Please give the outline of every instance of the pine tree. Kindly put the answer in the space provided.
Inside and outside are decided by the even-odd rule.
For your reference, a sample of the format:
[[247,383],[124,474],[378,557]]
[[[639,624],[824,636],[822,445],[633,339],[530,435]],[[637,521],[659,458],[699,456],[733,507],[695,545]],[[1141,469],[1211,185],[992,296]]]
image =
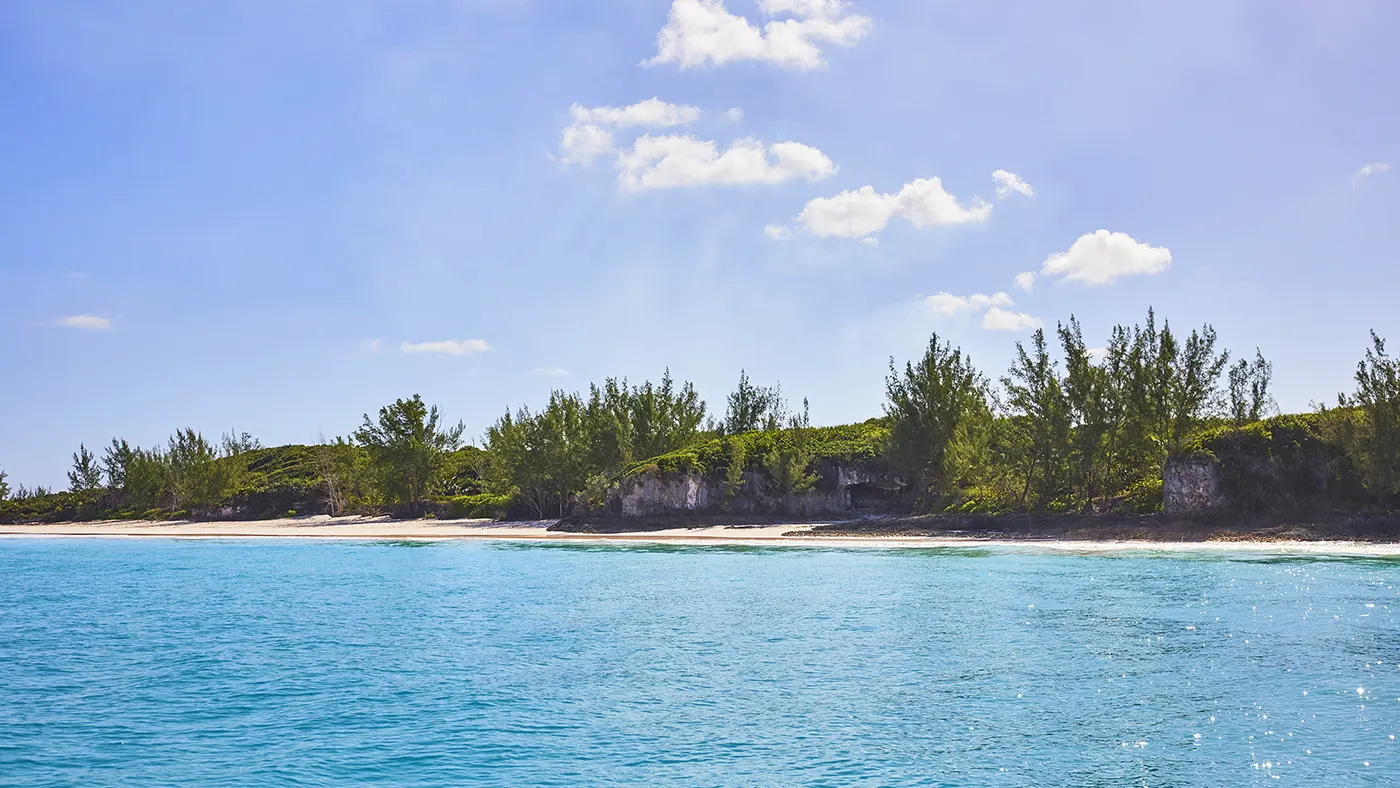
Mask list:
[[1032,336],[1032,348],[1030,354],[1020,342],[1016,343],[1016,358],[1007,377],[1002,378],[1015,428],[1021,439],[1023,483],[1019,505],[1025,507],[1031,492],[1035,491],[1034,508],[1042,508],[1052,500],[1062,486],[1062,466],[1069,428],[1067,405],[1058,375],[1057,364],[1050,359],[1043,329],[1037,329]]
[[103,466],[107,479],[107,487],[114,490],[126,490],[128,485],[129,470],[133,461],[134,451],[125,440],[120,440],[113,438],[110,445],[104,451]]
[[774,430],[780,428],[786,416],[786,408],[781,396],[781,386],[766,387],[756,386],[751,383],[745,371],[741,369],[741,374],[735,391],[729,395],[726,413],[718,428],[722,434],[734,435],[757,430]]
[[896,465],[907,470],[922,498],[937,498],[950,491],[948,458],[949,448],[967,417],[977,410],[986,408],[986,380],[962,352],[933,334],[923,356],[917,365],[908,362],[901,373],[890,359],[885,412],[890,422],[889,455]]
[[444,425],[437,406],[428,407],[418,394],[408,399],[400,399],[380,409],[376,421],[365,413],[362,426],[354,434],[355,441],[369,451],[387,500],[413,507],[423,503],[442,466],[444,455],[460,447],[464,424]]
[[72,492],[79,492],[98,489],[102,487],[102,471],[93,454],[80,444],[80,450],[73,455],[73,469],[67,474]]
[[1368,466],[1369,481],[1372,492],[1384,506],[1400,486],[1400,358],[1392,357],[1387,353],[1384,340],[1371,331],[1372,346],[1367,349],[1365,358],[1359,363],[1355,377],[1357,387],[1353,402],[1360,407],[1365,419],[1364,457]]
[[1272,363],[1265,360],[1258,348],[1253,362],[1241,358],[1229,369],[1228,380],[1229,415],[1237,426],[1260,420],[1270,411],[1276,409],[1270,390],[1272,375]]

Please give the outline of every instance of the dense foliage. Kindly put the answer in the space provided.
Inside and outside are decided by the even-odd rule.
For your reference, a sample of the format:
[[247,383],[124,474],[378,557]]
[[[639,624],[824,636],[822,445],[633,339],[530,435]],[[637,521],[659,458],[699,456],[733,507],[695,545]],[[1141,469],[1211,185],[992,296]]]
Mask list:
[[536,413],[525,407],[501,417],[487,432],[489,476],[496,494],[517,494],[535,516],[562,516],[574,508],[586,489],[596,501],[610,478],[637,459],[664,454],[692,443],[698,436],[707,409],[689,382],[677,386],[667,370],[658,386],[648,381],[636,387],[609,377],[602,386],[592,385],[587,399],[561,391],[553,392],[546,407]]
[[1012,512],[1150,511],[1161,506],[1162,470],[1169,457],[1202,454],[1220,463],[1222,492],[1242,506],[1311,505],[1390,508],[1400,503],[1400,365],[1376,334],[1357,369],[1354,392],[1312,414],[1273,417],[1272,366],[1258,351],[1231,364],[1209,324],[1180,335],[1150,310],[1143,325],[1113,327],[1102,349],[1089,346],[1076,319],[1017,344],[1012,366],[993,384],[962,351],[935,335],[920,358],[889,369],[884,417],[849,426],[811,427],[805,399],[799,412],[789,408],[778,386],[757,386],[743,372],[720,420],[707,420],[707,408],[692,385],[664,374],[658,385],[610,378],[581,394],[555,390],[543,408],[508,411],[486,431],[484,447],[462,446],[462,424],[450,425],[418,395],[385,406],[350,436],[309,446],[263,447],[247,433],[228,433],[215,443],[194,429],[179,429],[162,445],[145,449],[114,438],[98,457],[83,445],[74,454],[67,492],[11,487],[0,470],[0,521],[64,520],[106,517],[269,517],[317,513],[384,513],[454,517],[555,517],[602,507],[610,489],[639,474],[690,472],[706,475],[730,501],[759,487],[776,498],[811,491],[825,469],[858,466],[889,479],[902,491],[896,505],[917,511]]

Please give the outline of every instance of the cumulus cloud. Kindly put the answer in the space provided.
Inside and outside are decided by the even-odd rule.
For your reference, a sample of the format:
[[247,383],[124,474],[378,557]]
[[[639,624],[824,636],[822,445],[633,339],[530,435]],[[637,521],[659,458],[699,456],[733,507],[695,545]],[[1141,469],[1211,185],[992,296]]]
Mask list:
[[768,62],[783,68],[800,71],[825,68],[820,44],[852,46],[869,33],[872,24],[869,17],[850,13],[846,0],[759,0],[760,11],[773,18],[760,28],[744,17],[729,13],[722,0],[674,0],[666,25],[657,35],[657,55],[643,64],[676,63],[682,68],[695,68],[710,64],[716,65],[749,60]]
[[1004,306],[1011,306],[1015,303],[1006,292],[998,292],[992,295],[976,294],[968,296],[959,296],[946,292],[941,292],[924,298],[924,305],[930,311],[940,315],[951,316],[981,312],[990,308]]
[[642,136],[628,149],[618,154],[619,182],[626,191],[711,185],[774,184],[797,178],[818,181],[834,173],[836,168],[830,159],[818,149],[797,142],[779,142],[769,146],[750,138],[738,140],[722,153],[714,141],[703,141],[689,135]]
[[724,118],[729,121],[737,123],[742,121],[744,117],[743,109],[736,107],[727,110],[724,114]]
[[791,228],[781,225],[769,224],[764,227],[764,232],[767,237],[773,240],[780,241],[785,241],[790,239],[791,235]]
[[416,343],[402,342],[400,349],[403,354],[440,354],[458,356],[466,356],[489,351],[493,349],[484,339],[467,339],[465,340],[447,340]]
[[1015,305],[1012,299],[1006,292],[998,292],[990,295],[980,294],[959,296],[944,291],[923,299],[923,306],[931,313],[945,317],[960,317],[982,314],[980,325],[983,330],[994,331],[1024,331],[1041,327],[1043,323],[1040,319],[1026,313],[1013,311],[1009,308]]
[[535,368],[530,374],[535,376],[546,377],[565,377],[569,375],[568,371],[561,368]]
[[697,107],[672,104],[654,97],[625,107],[586,107],[576,103],[570,109],[572,122],[561,134],[559,160],[566,164],[589,164],[599,157],[614,152],[615,146],[612,130],[640,127],[666,128],[693,123],[702,113]]
[[1023,272],[1016,275],[1014,282],[1015,286],[1022,291],[1029,292],[1033,290],[1036,277],[1035,272]]
[[992,307],[983,316],[981,326],[984,330],[993,331],[1008,331],[1012,332],[1029,331],[1043,327],[1043,320],[1023,312],[1015,312],[997,307]]
[[102,331],[110,330],[112,326],[110,319],[102,317],[87,315],[75,315],[58,318],[56,325],[67,328]]
[[559,161],[565,164],[590,164],[597,158],[612,152],[615,148],[613,136],[610,131],[594,124],[581,124],[575,123],[565,128],[561,136]]
[[577,122],[604,125],[616,128],[647,127],[669,127],[691,123],[700,118],[701,112],[697,107],[672,104],[654,97],[631,105],[619,108],[605,106],[592,108],[574,104],[570,110],[572,118]]
[[1034,191],[1031,186],[1014,173],[999,168],[991,175],[997,184],[996,193],[999,199],[1005,199],[1013,194],[1019,194],[1029,197],[1034,197]]
[[905,185],[895,194],[877,193],[871,185],[852,191],[844,191],[833,197],[812,199],[796,219],[806,229],[816,235],[826,237],[862,238],[883,231],[893,217],[904,218],[918,228],[923,228],[981,222],[988,218],[992,209],[991,205],[977,199],[967,206],[960,205],[955,197],[947,192],[938,177],[928,179],[917,179]]
[[1157,274],[1165,271],[1170,267],[1172,259],[1170,251],[1164,247],[1154,247],[1136,240],[1126,234],[1101,229],[1095,232],[1083,235],[1065,252],[1052,254],[1042,263],[1041,273],[1050,276],[1058,276],[1068,281],[1078,281],[1093,285],[1107,285],[1124,276]]
[[1377,162],[1366,163],[1353,174],[1352,183],[1353,188],[1359,188],[1369,177],[1389,171],[1391,169],[1391,165],[1385,162]]

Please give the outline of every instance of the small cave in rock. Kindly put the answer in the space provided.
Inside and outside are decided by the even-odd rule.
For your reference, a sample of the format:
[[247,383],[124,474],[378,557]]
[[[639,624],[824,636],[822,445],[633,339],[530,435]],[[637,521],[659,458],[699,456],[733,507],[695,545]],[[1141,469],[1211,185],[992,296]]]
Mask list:
[[894,485],[884,485],[868,482],[849,484],[846,489],[850,507],[854,509],[889,509],[897,503],[898,497],[902,488]]

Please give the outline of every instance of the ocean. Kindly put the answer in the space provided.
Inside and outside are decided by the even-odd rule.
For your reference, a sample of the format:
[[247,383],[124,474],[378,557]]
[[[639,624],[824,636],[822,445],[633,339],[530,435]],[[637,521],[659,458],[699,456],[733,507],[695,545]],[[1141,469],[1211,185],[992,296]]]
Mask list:
[[325,785],[463,786],[504,785],[1362,786],[1400,785],[1400,633],[1397,628],[1399,561],[1382,558],[1156,551],[1068,554],[1029,546],[926,549],[764,547],[486,541],[400,542],[298,539],[0,538],[0,785],[320,786]]

